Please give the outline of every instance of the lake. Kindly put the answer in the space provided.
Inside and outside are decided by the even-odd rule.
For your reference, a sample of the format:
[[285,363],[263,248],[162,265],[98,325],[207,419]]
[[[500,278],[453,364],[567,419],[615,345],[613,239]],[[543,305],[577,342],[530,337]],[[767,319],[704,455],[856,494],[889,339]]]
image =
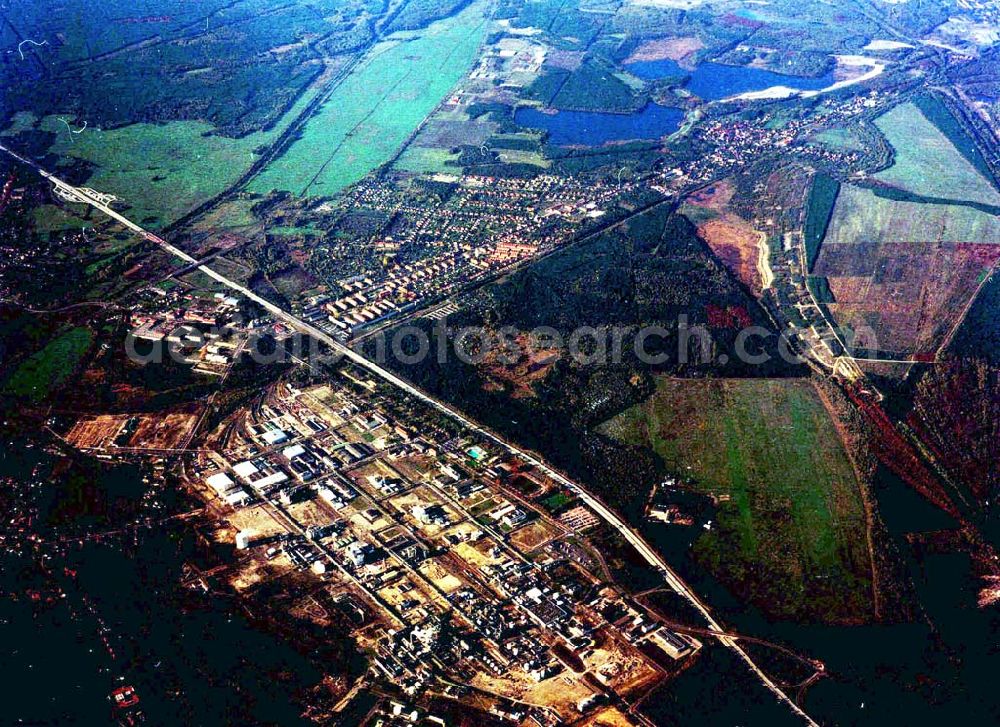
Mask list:
[[690,77],[684,87],[697,97],[707,100],[716,100],[747,92],[758,91],[775,86],[785,86],[801,90],[820,90],[835,83],[832,70],[819,77],[787,75],[756,68],[708,62],[702,63],[693,71],[684,70],[674,60],[663,59],[651,61],[638,61],[624,66],[630,73],[645,80]]
[[[519,108],[515,113],[515,122],[522,127],[541,129],[547,132],[549,142],[558,146],[599,146],[607,143],[636,140],[655,140],[675,132],[684,118],[684,111],[649,103],[639,111],[629,114],[566,110],[547,112],[528,107]],[[757,91],[776,86],[785,86],[801,90],[820,90],[835,83],[832,71],[818,77],[787,75],[761,69],[706,62],[701,64],[692,72],[683,69],[674,60],[662,59],[651,61],[639,61],[625,66],[630,73],[644,80],[675,78],[679,81],[687,76],[685,88],[696,96],[705,100],[716,100],[751,91]]]
[[630,114],[562,110],[554,113],[543,112],[533,108],[519,108],[515,114],[515,122],[524,127],[542,129],[548,132],[550,143],[562,146],[574,145],[599,146],[610,142],[634,140],[656,140],[672,133],[677,129],[684,117],[683,111],[650,103],[640,110]]

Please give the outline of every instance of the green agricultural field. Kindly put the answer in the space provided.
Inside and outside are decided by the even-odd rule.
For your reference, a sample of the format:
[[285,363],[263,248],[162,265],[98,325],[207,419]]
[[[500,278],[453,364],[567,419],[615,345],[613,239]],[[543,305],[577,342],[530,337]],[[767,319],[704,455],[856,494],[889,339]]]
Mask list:
[[94,224],[75,214],[72,209],[60,207],[54,204],[47,204],[36,207],[32,212],[35,229],[39,234],[46,235],[51,232],[62,232],[68,230],[76,230],[92,228]]
[[821,131],[810,137],[811,141],[823,144],[840,150],[855,151],[864,151],[864,145],[860,139],[850,130],[842,127],[836,127]]
[[990,169],[975,141],[939,97],[932,94],[920,94],[914,98],[914,102],[919,108],[925,117],[936,126],[981,174],[988,179],[994,179]]
[[556,492],[556,493],[545,498],[541,503],[550,511],[555,511],[559,510],[575,500],[572,496],[562,492]]
[[267,234],[287,237],[290,236],[309,236],[322,235],[324,231],[310,227],[300,227],[279,226],[267,228]]
[[541,152],[537,151],[533,151],[512,149],[496,149],[495,151],[503,162],[507,164],[523,164],[537,166],[543,168],[549,168],[551,165],[551,161],[547,160]]
[[87,160],[95,165],[94,175],[85,184],[100,191],[114,194],[131,207],[129,215],[137,221],[148,220],[151,227],[163,226],[226,189],[255,161],[254,149],[266,141],[265,134],[256,134],[240,139],[211,135],[212,127],[206,123],[181,121],[161,125],[136,124],[109,131],[88,130],[71,138],[66,129],[56,117],[48,117],[41,122],[41,128],[58,133],[57,141],[50,150],[60,156]]
[[601,432],[625,443],[651,447],[672,471],[692,479],[694,489],[719,499],[717,522],[694,543],[696,557],[740,596],[751,600],[766,612],[777,617],[806,617],[832,621],[864,621],[872,615],[871,564],[868,552],[865,513],[856,477],[836,428],[812,384],[803,380],[682,380],[660,378],[654,396],[602,425]]
[[[434,174],[439,173],[454,174],[460,171],[457,161],[460,155],[445,149],[440,149],[410,145],[401,154],[394,165],[396,169],[422,174]],[[457,164],[447,164],[453,161]]]
[[1000,217],[966,206],[897,201],[877,196],[873,191],[850,185],[843,185],[838,196],[835,208],[823,242],[823,247],[839,244],[853,244],[869,241],[877,242],[936,241],[990,243],[1000,243]]
[[89,328],[77,327],[68,330],[51,341],[44,347],[23,361],[6,383],[3,389],[5,394],[23,397],[32,402],[38,402],[43,400],[70,376],[83,356],[92,344],[93,336]]
[[877,337],[877,346],[868,346],[896,359],[934,351],[977,286],[977,277],[995,260],[990,245],[1000,251],[1000,217],[964,204],[946,204],[888,199],[869,189],[843,184],[820,250],[811,271],[820,277],[810,278],[811,286],[837,324],[851,328],[870,328]]
[[130,207],[129,217],[153,229],[163,227],[234,184],[256,160],[258,147],[272,143],[306,107],[320,89],[312,88],[297,101],[274,128],[237,139],[220,135],[209,123],[189,121],[173,121],[161,124],[138,123],[110,130],[87,128],[79,134],[71,134],[61,117],[51,116],[39,120],[26,113],[17,114],[3,136],[10,137],[32,129],[54,133],[56,140],[48,151],[64,159],[78,159],[93,165],[93,175],[86,181],[87,186],[115,195]]
[[933,123],[929,121],[917,106],[911,103],[905,103],[894,108],[877,119],[876,124],[895,149],[895,159],[891,167],[874,175],[881,181],[913,194],[934,198],[975,202],[991,205],[1000,205],[1000,194],[994,187]]
[[443,100],[470,68],[486,31],[483,2],[476,2],[462,12],[415,33],[398,33],[373,48],[306,125],[299,139],[251,183],[251,190],[263,193],[273,190],[289,191],[301,195],[331,195],[360,180],[372,170],[392,158],[425,117]]

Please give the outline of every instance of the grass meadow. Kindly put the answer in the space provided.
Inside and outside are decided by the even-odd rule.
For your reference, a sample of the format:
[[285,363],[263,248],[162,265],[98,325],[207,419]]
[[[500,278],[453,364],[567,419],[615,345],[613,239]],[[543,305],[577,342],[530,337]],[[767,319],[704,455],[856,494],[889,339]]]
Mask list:
[[877,119],[876,125],[889,141],[895,151],[894,163],[891,167],[874,175],[878,180],[917,195],[959,201],[968,201],[1000,206],[1000,194],[994,187],[933,123],[927,119],[918,107],[910,102],[895,107]]
[[696,557],[727,585],[771,614],[851,621],[871,615],[871,565],[867,550],[866,519],[856,477],[836,428],[813,386],[806,380],[684,380],[660,378],[655,395],[604,424],[602,432],[623,442],[652,448],[675,474],[691,479],[693,489],[718,500],[717,520],[709,531],[701,532],[694,544]]
[[911,241],[932,242],[937,241],[987,243],[1000,243],[1000,218],[969,206],[937,204],[894,200],[878,196],[871,190],[851,185],[842,185],[822,246],[856,243],[862,242],[902,242]]
[[3,389],[4,394],[22,397],[34,403],[42,401],[54,390],[67,380],[91,346],[93,341],[93,333],[86,327],[76,327],[67,330],[53,339],[46,345],[23,361],[13,373],[6,383]]
[[[458,14],[437,22],[416,33],[398,33],[374,47],[305,126],[300,137],[284,154],[269,165],[251,184],[251,190],[262,193],[279,190],[305,195],[323,196],[332,195],[359,181],[372,170],[391,159],[428,114],[432,112],[470,68],[485,34],[484,2],[476,2]],[[419,170],[435,168],[443,159],[413,156],[411,165]]]

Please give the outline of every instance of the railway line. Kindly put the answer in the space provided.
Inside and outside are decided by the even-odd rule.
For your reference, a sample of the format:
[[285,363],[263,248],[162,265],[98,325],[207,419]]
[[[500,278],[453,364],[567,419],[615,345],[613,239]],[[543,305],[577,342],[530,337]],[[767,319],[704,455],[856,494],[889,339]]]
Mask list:
[[[131,231],[228,288],[250,300],[293,329],[327,346],[341,358],[353,364],[451,419],[508,454],[527,463],[576,495],[636,550],[645,561],[658,572],[669,587],[697,610],[707,624],[708,630],[722,646],[732,651],[773,695],[806,723],[814,727],[819,725],[759,667],[744,648],[714,618],[706,605],[654,549],[607,506],[578,483],[545,462],[539,455],[521,448],[490,429],[472,420],[451,405],[436,398],[384,367],[343,344],[327,333],[267,300],[236,281],[231,280],[165,240],[128,219],[110,207],[111,201],[108,196],[91,189],[75,187],[59,179],[35,163],[0,144],[0,150],[27,165],[53,184],[57,195],[70,202],[87,204],[104,213]],[[301,527],[285,514],[272,505],[272,517],[291,529],[301,531]],[[346,572],[329,552],[326,557],[352,580],[354,575]]]

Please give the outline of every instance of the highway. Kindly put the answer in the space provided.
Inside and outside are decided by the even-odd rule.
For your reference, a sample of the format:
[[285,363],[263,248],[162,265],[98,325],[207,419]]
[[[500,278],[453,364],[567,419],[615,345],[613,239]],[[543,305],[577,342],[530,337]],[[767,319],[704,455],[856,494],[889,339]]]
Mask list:
[[341,343],[325,332],[268,301],[242,285],[227,278],[166,241],[129,220],[108,206],[107,196],[86,188],[77,188],[60,180],[31,161],[0,145],[0,149],[35,170],[54,185],[57,193],[65,199],[91,205],[150,242],[154,242],[170,254],[192,265],[208,276],[252,301],[295,330],[325,344],[344,358],[454,420],[510,454],[530,464],[576,495],[639,552],[646,562],[660,572],[668,586],[698,610],[720,643],[734,652],[775,696],[808,724],[814,727],[819,727],[753,660],[734,638],[728,636],[698,597],[668,565],[664,559],[614,512],[580,485],[546,464],[540,457],[520,448],[489,429],[469,419],[451,405],[437,399],[380,365]]

